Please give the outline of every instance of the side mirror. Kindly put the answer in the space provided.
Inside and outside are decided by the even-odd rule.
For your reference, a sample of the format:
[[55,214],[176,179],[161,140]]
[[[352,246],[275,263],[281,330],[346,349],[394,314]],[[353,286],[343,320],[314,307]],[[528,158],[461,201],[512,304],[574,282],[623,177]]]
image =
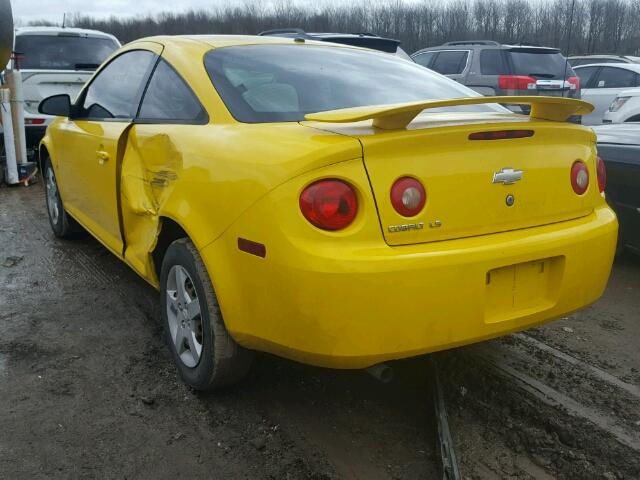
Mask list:
[[70,116],[71,108],[71,102],[69,94],[59,94],[48,97],[41,102],[38,107],[38,112],[42,114],[57,116],[68,117]]

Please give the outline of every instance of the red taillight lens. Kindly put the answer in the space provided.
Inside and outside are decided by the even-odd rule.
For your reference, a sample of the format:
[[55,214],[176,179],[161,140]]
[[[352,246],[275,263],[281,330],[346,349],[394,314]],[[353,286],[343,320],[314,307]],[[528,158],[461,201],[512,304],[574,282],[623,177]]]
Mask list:
[[401,215],[407,217],[411,217],[417,215],[424,207],[426,200],[426,193],[422,184],[416,179],[409,177],[402,177],[393,184],[391,191],[391,202],[395,210]]
[[599,157],[597,157],[597,177],[599,190],[601,193],[605,191],[607,179],[606,166],[604,161]]
[[571,168],[571,184],[573,189],[576,194],[581,195],[585,193],[588,187],[589,183],[589,173],[587,167],[585,163],[577,159],[573,164]]
[[25,124],[28,125],[41,125],[45,123],[45,119],[43,118],[29,118],[25,119]]
[[301,211],[307,220],[318,228],[331,231],[343,229],[353,222],[356,216],[358,207],[356,193],[350,185],[340,180],[334,179],[327,179],[318,181],[306,187],[300,196],[299,203]]
[[535,89],[536,79],[532,77],[528,76],[512,75],[500,75],[498,78],[498,86],[500,89],[511,90],[522,90]]
[[574,77],[569,77],[567,80],[571,86],[573,86],[574,89],[579,90],[580,88],[580,78],[576,76],[572,76]]

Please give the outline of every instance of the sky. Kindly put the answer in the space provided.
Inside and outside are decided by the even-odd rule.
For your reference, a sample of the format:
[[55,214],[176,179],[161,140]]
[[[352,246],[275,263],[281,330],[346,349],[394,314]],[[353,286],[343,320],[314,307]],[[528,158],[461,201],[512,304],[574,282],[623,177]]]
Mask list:
[[[44,19],[55,22],[61,22],[63,13],[81,13],[97,17],[146,15],[150,13],[157,13],[163,11],[179,12],[191,9],[211,8],[216,6],[239,5],[256,1],[266,5],[277,0],[140,0],[11,0],[15,23],[25,24],[31,21]],[[332,3],[337,4],[350,2],[348,0],[291,0],[295,4],[301,6],[316,6],[320,3]],[[408,2],[417,0],[404,0]]]

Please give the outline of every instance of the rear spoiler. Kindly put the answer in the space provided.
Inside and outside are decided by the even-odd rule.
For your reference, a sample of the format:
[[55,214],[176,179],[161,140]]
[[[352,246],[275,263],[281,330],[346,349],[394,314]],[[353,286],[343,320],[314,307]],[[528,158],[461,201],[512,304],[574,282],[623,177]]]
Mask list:
[[531,105],[530,117],[537,119],[562,122],[575,115],[585,115],[591,113],[594,109],[593,105],[584,101],[560,97],[530,96],[482,96],[478,97],[457,98],[444,100],[435,100],[385,105],[356,107],[306,114],[304,120],[332,123],[349,123],[367,120],[373,120],[373,127],[389,130],[402,129],[406,128],[413,119],[424,110],[445,107],[497,103],[502,104]]

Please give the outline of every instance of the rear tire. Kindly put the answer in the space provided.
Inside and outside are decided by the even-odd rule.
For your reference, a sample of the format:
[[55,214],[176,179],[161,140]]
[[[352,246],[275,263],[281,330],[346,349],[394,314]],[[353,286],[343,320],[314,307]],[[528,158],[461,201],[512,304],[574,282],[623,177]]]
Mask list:
[[69,216],[65,210],[62,202],[57,184],[55,173],[48,157],[44,162],[43,183],[46,194],[46,203],[49,220],[52,230],[56,237],[61,238],[68,238],[73,234],[77,232],[79,228],[77,222]]
[[197,390],[211,390],[236,383],[246,376],[251,364],[252,352],[238,345],[229,334],[225,326],[215,292],[204,264],[196,248],[187,237],[175,241],[169,246],[163,260],[161,270],[161,310],[167,340],[177,367],[184,382]]

